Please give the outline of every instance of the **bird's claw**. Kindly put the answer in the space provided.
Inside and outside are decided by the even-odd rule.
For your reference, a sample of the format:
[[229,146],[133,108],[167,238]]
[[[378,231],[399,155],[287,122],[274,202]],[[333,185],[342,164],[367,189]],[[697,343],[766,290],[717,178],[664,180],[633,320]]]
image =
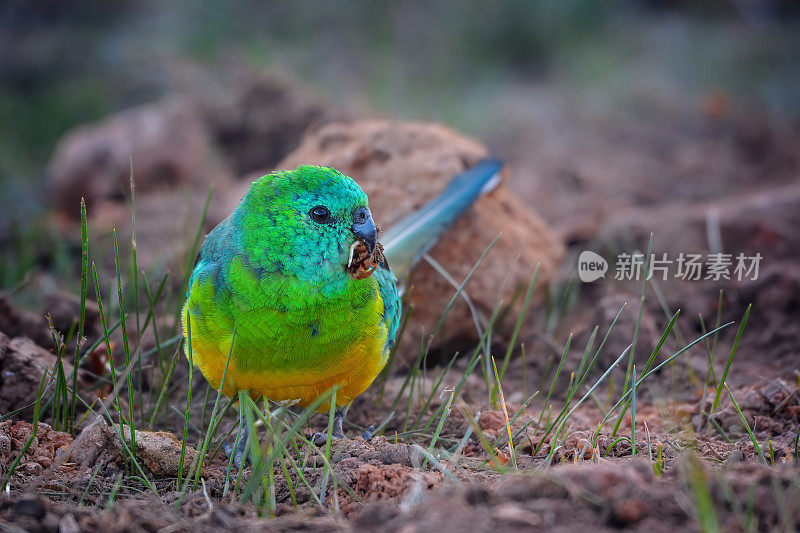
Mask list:
[[235,444],[227,441],[223,444],[222,449],[223,453],[229,458],[232,458],[232,462],[238,470],[240,470],[249,463],[249,455],[246,451],[247,441],[248,437],[246,427],[244,427],[238,437],[238,442],[234,440]]
[[362,434],[362,438],[366,441],[370,441],[372,437],[372,433],[374,429],[374,425],[370,425]]
[[233,451],[233,444],[230,444],[232,443],[225,441],[222,445],[221,450],[226,457],[230,457],[232,455]]
[[[327,441],[327,432],[318,432],[313,434],[310,440],[315,445],[319,447],[325,445]],[[339,436],[334,433],[332,436],[332,440],[340,440],[345,438],[344,435]]]
[[[326,444],[327,440],[327,432],[317,432],[312,435],[310,440],[314,445],[318,446],[322,446]],[[370,425],[360,436],[366,441],[370,441],[372,437],[372,433],[374,429],[374,425]],[[347,438],[342,434],[338,436],[334,430],[332,437],[333,440],[340,440]]]

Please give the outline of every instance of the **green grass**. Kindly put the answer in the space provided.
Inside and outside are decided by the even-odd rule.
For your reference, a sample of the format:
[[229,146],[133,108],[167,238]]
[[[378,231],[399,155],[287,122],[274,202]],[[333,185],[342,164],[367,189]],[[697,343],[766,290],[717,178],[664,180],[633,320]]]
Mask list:
[[[748,321],[752,306],[752,304],[749,304],[740,322],[739,327],[724,369],[719,382],[723,384],[726,382],[733,360]],[[722,392],[722,387],[717,387],[716,394],[708,417],[712,417],[719,403]]]
[[[84,340],[87,290],[89,253],[88,244],[88,235],[85,198],[81,198],[80,216],[81,226],[81,273],[80,296],[79,322],[73,364],[74,369],[79,368],[81,348]],[[78,371],[73,372],[71,406],[70,412],[69,427],[73,430],[75,421],[77,389]]]
[[704,533],[715,533],[720,531],[719,521],[717,515],[714,502],[708,486],[706,475],[702,466],[696,456],[690,456],[690,459],[684,465],[684,476],[689,489],[688,493],[693,496],[692,500],[698,527]]
[[[751,428],[728,386],[726,382],[723,381],[723,385],[728,394],[733,405],[749,436],[759,458],[762,463],[766,464],[766,460],[760,445],[755,437]],[[772,464],[774,465],[774,460]]]

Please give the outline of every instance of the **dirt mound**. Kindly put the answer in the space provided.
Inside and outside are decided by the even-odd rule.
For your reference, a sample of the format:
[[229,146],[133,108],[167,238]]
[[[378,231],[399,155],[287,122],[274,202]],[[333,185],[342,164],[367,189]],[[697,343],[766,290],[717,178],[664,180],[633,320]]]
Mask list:
[[[37,345],[29,339],[24,337],[10,338],[0,331],[0,413],[7,413],[26,407],[30,408],[20,416],[28,416],[32,411],[32,406],[35,401],[43,370],[52,372],[56,363],[56,356]],[[63,361],[65,375],[69,376],[72,372],[72,366],[69,362]]]
[[316,98],[298,87],[274,77],[255,77],[246,74],[212,95],[201,95],[203,116],[215,144],[230,169],[238,176],[259,171],[266,173],[273,169],[279,161],[298,146],[306,129],[310,124],[324,120],[331,111]]
[[239,505],[216,501],[211,504],[198,491],[187,496],[176,510],[173,500],[162,501],[149,494],[135,498],[109,503],[107,510],[97,509],[108,503],[105,499],[98,502],[98,507],[90,505],[80,506],[57,503],[34,494],[21,494],[0,501],[0,524],[10,522],[16,525],[15,531],[20,530],[38,532],[60,531],[66,533],[109,531],[149,532],[156,531],[187,532],[214,532],[222,530],[253,531],[268,529],[287,531],[299,530],[330,531],[350,530],[336,517],[320,513],[303,515],[290,514],[272,518],[260,518],[251,510]]
[[146,105],[123,111],[99,123],[82,126],[70,132],[59,142],[49,166],[50,189],[54,204],[64,212],[77,217],[81,195],[85,197],[89,206],[102,199],[119,201],[129,196],[129,180],[132,167],[138,191],[142,192],[162,190],[190,184],[195,188],[203,190],[220,177],[220,167],[214,164],[210,137],[194,104],[184,98],[176,98],[159,103]]
[[130,194],[129,180],[132,165],[137,191],[140,195],[184,189],[199,193],[194,206],[199,207],[210,185],[229,187],[235,176],[257,172],[265,173],[299,144],[304,131],[313,122],[322,120],[329,110],[315,98],[290,84],[271,77],[254,77],[250,75],[228,85],[225,91],[178,95],[159,102],[126,109],[98,123],[84,125],[69,132],[58,143],[48,168],[49,184],[54,205],[74,218],[78,216],[80,196],[85,197],[89,206],[104,200],[120,205]]
[[800,521],[798,509],[786,509],[788,516],[782,516],[773,502],[775,489],[791,491],[791,467],[771,468],[753,465],[742,465],[715,473],[704,471],[691,461],[684,460],[674,474],[661,479],[653,475],[649,463],[644,461],[606,462],[596,465],[562,466],[541,474],[512,476],[497,485],[446,486],[408,513],[392,513],[378,506],[370,506],[363,511],[360,524],[380,510],[382,531],[435,531],[443,533],[453,531],[574,531],[577,527],[601,531],[629,528],[640,531],[671,531],[695,528],[694,510],[688,499],[690,490],[709,491],[717,510],[725,510],[724,514],[713,517],[724,530],[739,529],[744,515],[742,504],[748,500],[748,487],[756,493],[749,496],[754,503],[753,524],[757,529],[774,527],[786,520]]
[[[362,510],[362,503],[382,502],[386,505],[397,508],[420,502],[426,493],[441,483],[443,476],[434,472],[424,472],[407,466],[396,464],[384,465],[362,464],[356,466],[348,463],[355,460],[345,460],[339,463],[339,469],[351,467],[350,471],[339,477],[352,488],[355,497],[343,489],[339,489],[340,506],[344,515],[348,516]],[[362,502],[356,501],[355,496],[359,497]]]
[[[790,447],[797,430],[800,417],[800,387],[788,383],[782,379],[778,378],[733,391],[735,397],[745,419],[757,438],[762,441],[772,438],[774,447]],[[728,397],[727,393],[723,391],[722,400],[719,408],[713,418],[731,437],[745,437],[747,434],[738,412]],[[711,407],[710,399],[703,408],[708,412]]]
[[[213,93],[181,94],[159,102],[126,109],[98,123],[84,125],[68,132],[60,141],[48,166],[48,185],[53,205],[74,222],[79,216],[80,197],[86,197],[91,230],[105,239],[116,227],[120,243],[131,242],[130,175],[132,166],[136,189],[136,238],[139,264],[144,268],[157,268],[181,272],[200,220],[203,204],[211,187],[216,191],[203,228],[209,230],[230,213],[218,199],[235,186],[236,178],[247,173],[260,175],[270,171],[276,163],[299,144],[303,133],[310,123],[323,121],[330,111],[313,97],[288,83],[268,77],[240,76],[237,82]],[[72,239],[80,231],[69,231],[66,235]],[[113,273],[113,265],[106,265],[108,271]],[[98,245],[104,249],[110,242]]]
[[[375,219],[383,228],[388,228],[441,192],[452,177],[476,163],[488,153],[484,146],[441,125],[383,120],[329,123],[309,133],[298,149],[284,159],[277,167],[290,170],[303,163],[331,166],[354,178],[368,194]],[[507,303],[513,291],[528,283],[537,263],[541,263],[540,282],[544,285],[551,279],[563,253],[563,246],[532,207],[524,204],[501,184],[496,190],[483,198],[443,236],[429,253],[457,280],[463,280],[485,249],[499,233],[503,235],[476,272],[466,291],[484,314],[488,314],[496,304],[503,283],[507,280],[504,299]],[[409,324],[408,346],[417,343],[419,331],[431,328],[453,295],[454,288],[430,266],[423,262],[413,270],[407,285],[412,288],[407,300],[415,309]],[[467,306],[460,301],[451,312],[442,339],[474,338],[475,330]],[[230,195],[229,206],[232,210],[244,192],[244,188]]]
[[[51,331],[46,317],[49,316],[55,330],[65,334],[78,324],[80,309],[80,300],[78,296],[63,292],[56,292],[46,296],[42,314],[16,308],[8,296],[0,292],[0,331],[11,337],[26,337],[32,340],[38,345],[53,350],[53,344]],[[85,335],[89,337],[97,334],[99,329],[99,308],[95,302],[87,298],[85,308]]]
[[656,240],[658,251],[672,253],[705,251],[708,247],[709,224],[718,231],[721,242],[729,252],[760,253],[770,259],[792,257],[800,240],[800,235],[793,230],[799,223],[800,187],[795,183],[729,195],[709,201],[690,204],[669,204],[657,207],[650,206],[643,208],[632,207],[622,209],[599,228],[599,239],[605,241],[646,243],[651,232],[657,227]]

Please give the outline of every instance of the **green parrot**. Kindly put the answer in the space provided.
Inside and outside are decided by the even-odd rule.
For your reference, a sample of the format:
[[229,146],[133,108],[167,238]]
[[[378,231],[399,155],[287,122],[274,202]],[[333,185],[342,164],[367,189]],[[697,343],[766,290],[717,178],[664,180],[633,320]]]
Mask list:
[[[378,239],[378,230],[369,209],[367,196],[354,180],[332,168],[304,165],[290,171],[277,171],[255,180],[234,212],[207,235],[190,279],[182,315],[186,354],[213,387],[232,397],[242,391],[274,401],[292,401],[307,407],[336,385],[336,414],[332,435],[343,439],[342,422],[344,408],[366,389],[383,368],[398,329],[402,309],[395,275],[403,279],[422,255],[454,220],[483,192],[496,185],[502,163],[496,160],[485,160],[454,179],[439,196],[383,234],[385,253]],[[241,466],[245,438],[240,438],[235,454],[236,466]],[[329,402],[319,406],[320,412],[329,412]]]

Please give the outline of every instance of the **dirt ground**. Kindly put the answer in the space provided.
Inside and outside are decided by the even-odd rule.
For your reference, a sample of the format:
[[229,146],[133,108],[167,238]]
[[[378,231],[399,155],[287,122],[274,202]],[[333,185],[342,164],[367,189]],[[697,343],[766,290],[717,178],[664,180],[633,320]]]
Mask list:
[[[509,161],[504,194],[515,196],[514,210],[529,208],[555,236],[554,257],[565,254],[539,292],[518,341],[525,344],[525,357],[516,349],[501,386],[507,410],[521,415],[510,424],[518,451],[510,464],[505,413],[489,394],[479,371],[469,376],[442,427],[439,446],[459,450],[430,464],[425,453],[447,395],[467,369],[468,357],[461,357],[424,405],[437,376],[456,350],[470,354],[476,339],[454,334],[432,350],[419,379],[398,396],[414,356],[401,358],[383,387],[375,386],[353,403],[345,430],[352,436],[389,418],[380,435],[368,442],[358,437],[333,444],[335,490],[329,486],[322,505],[316,499],[326,469],[313,453],[306,467],[306,484],[275,466],[273,516],[261,516],[251,504],[231,500],[225,488],[226,459],[219,453],[204,467],[201,486],[182,495],[176,487],[183,423],[187,376],[186,362],[179,357],[168,402],[175,409],[151,432],[137,434],[138,456],[157,493],[126,472],[122,440],[131,436],[90,414],[73,434],[55,430],[46,416],[31,441],[34,402],[44,366],[51,369],[57,360],[44,314],[51,314],[56,330],[69,332],[80,307],[75,295],[55,292],[40,310],[20,310],[11,294],[0,297],[0,412],[14,414],[0,422],[0,465],[4,477],[30,439],[0,502],[0,529],[7,531],[204,531],[261,529],[339,531],[579,530],[703,531],[793,530],[800,526],[800,459],[797,454],[800,425],[800,149],[800,124],[773,124],[754,111],[730,108],[680,113],[663,128],[652,128],[646,117],[616,122],[556,105],[557,111],[513,118],[486,144]],[[653,375],[636,391],[635,458],[630,440],[632,419],[628,411],[613,434],[616,414],[598,431],[598,422],[619,397],[628,358],[570,417],[561,439],[541,435],[549,417],[559,412],[595,325],[600,326],[596,346],[625,302],[626,306],[579,395],[611,365],[636,336],[635,364],[642,369],[675,310],[682,313],[656,364],[719,323],[733,322],[714,341],[702,342]],[[763,255],[757,280],[666,280],[651,284],[638,321],[641,281],[614,280],[614,261],[618,254],[646,250],[651,232],[656,254],[725,252]],[[224,157],[253,163],[229,171],[230,188],[241,188],[242,176],[261,165],[273,165],[297,146],[305,125],[325,114],[318,104],[261,89],[242,94],[265,99],[273,108],[294,110],[290,139],[280,139],[281,152],[257,159],[251,143],[270,142],[272,131],[244,140],[230,133],[222,111],[204,109],[212,134],[182,140],[198,151],[221,135],[223,160],[205,174],[224,172]],[[89,356],[79,375],[80,395],[88,404],[110,393],[104,347]],[[741,320],[749,304],[753,307],[726,380],[746,422],[724,391],[711,421],[703,413],[712,410],[716,389],[705,385],[711,351],[715,376],[722,376]],[[588,284],[576,281],[577,256],[583,250],[595,250],[612,263],[606,277]],[[100,187],[93,201],[100,214],[95,222],[120,219],[117,194]],[[491,342],[495,357],[502,360],[516,316],[512,312]],[[208,156],[183,153],[173,176],[184,181]],[[101,337],[97,305],[92,302],[87,313],[88,343]],[[573,337],[547,410],[543,406],[568,335]],[[145,391],[159,390],[159,375],[149,364],[142,375]],[[156,322],[168,331],[175,311],[165,304]],[[198,427],[207,419],[198,399],[190,417]],[[112,357],[121,365],[121,337],[115,333]],[[80,230],[74,218],[67,225],[73,243],[79,242]],[[429,426],[416,434],[406,429],[417,417]],[[316,417],[304,434],[325,428],[325,417]],[[490,296],[479,294],[480,312],[491,313]],[[200,399],[207,387],[196,374],[193,394]],[[485,448],[469,419],[492,444]],[[748,427],[766,456],[763,465]],[[151,349],[155,341],[146,335],[142,348]],[[68,190],[69,171],[58,174]],[[152,155],[169,160],[170,149]],[[189,444],[201,435],[192,427]],[[140,164],[161,168],[162,160]],[[539,393],[524,410],[526,397]]]

